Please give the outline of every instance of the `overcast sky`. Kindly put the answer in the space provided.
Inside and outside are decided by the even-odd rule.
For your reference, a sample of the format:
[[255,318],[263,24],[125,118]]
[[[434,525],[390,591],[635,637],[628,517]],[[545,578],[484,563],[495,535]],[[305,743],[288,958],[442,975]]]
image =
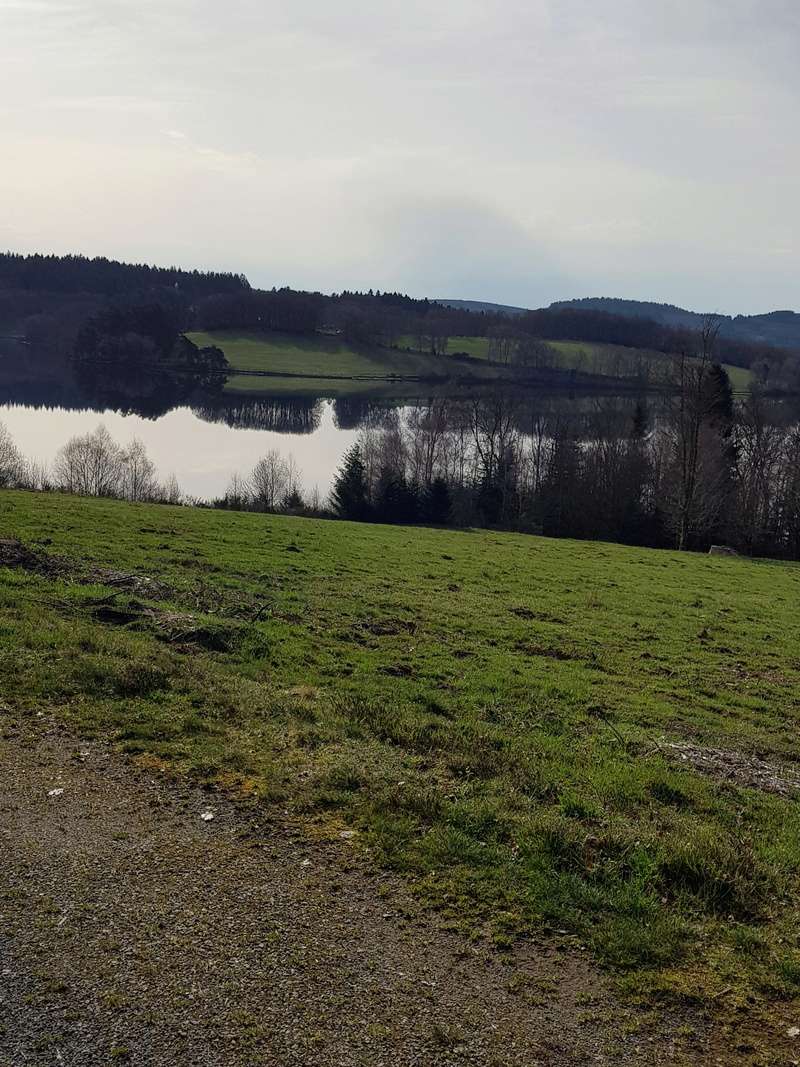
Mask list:
[[794,0],[210,0],[0,0],[0,246],[23,251],[77,251],[131,260],[245,271],[252,283],[332,290],[371,287],[535,306],[574,296],[615,295],[734,313],[800,307],[800,2]]

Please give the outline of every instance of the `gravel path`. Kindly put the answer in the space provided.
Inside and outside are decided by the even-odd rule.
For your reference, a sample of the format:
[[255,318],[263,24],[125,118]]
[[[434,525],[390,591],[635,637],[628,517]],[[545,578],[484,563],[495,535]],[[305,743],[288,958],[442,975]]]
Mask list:
[[[35,725],[0,725],[0,1065],[154,1065],[218,1067],[260,1065],[475,1065],[668,1064],[682,1062],[671,1042],[668,1019],[656,1028],[616,1005],[602,977],[577,950],[544,944],[505,954],[473,945],[416,908],[396,878],[371,872],[351,840],[320,842],[281,822],[277,814],[165,780],[135,767],[99,743],[82,743],[41,718]],[[211,810],[215,819],[204,823],[200,813]]]

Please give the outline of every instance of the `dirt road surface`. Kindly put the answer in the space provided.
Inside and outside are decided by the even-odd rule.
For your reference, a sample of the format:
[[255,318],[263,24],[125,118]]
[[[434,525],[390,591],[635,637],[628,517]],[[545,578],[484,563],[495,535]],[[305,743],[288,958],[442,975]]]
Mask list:
[[1,1067],[128,1065],[139,1067],[244,1067],[268,1065],[339,1067],[482,1065],[664,1064],[720,1061],[703,1057],[703,1021],[639,1015],[615,1001],[608,981],[577,947],[545,941],[503,953],[488,945],[475,945],[418,907],[399,879],[374,870],[355,837],[317,841],[281,813],[195,788],[134,765],[102,743],[82,741],[43,718],[25,723],[0,720],[0,1063]]

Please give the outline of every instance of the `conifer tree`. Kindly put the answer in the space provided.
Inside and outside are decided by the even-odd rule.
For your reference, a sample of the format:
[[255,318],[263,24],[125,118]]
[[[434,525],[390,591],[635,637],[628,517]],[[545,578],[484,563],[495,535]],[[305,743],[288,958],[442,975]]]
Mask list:
[[334,511],[340,518],[361,521],[368,517],[369,508],[368,489],[365,469],[359,445],[355,444],[346,453],[335,479],[331,493],[331,503]]

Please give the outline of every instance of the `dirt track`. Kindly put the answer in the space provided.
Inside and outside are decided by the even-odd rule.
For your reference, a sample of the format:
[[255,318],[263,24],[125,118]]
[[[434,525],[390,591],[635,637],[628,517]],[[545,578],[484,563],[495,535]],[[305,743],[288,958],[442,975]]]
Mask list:
[[[0,1066],[115,1064],[227,1067],[257,1065],[440,1065],[672,1064],[682,1062],[672,1041],[677,1021],[661,1020],[657,1028],[616,1005],[603,978],[579,951],[544,943],[507,954],[476,946],[422,914],[395,878],[371,873],[352,841],[318,842],[282,822],[281,814],[244,806],[137,769],[99,743],[82,743],[41,719],[27,726],[0,723]],[[708,1060],[689,1043],[689,1063]]]

